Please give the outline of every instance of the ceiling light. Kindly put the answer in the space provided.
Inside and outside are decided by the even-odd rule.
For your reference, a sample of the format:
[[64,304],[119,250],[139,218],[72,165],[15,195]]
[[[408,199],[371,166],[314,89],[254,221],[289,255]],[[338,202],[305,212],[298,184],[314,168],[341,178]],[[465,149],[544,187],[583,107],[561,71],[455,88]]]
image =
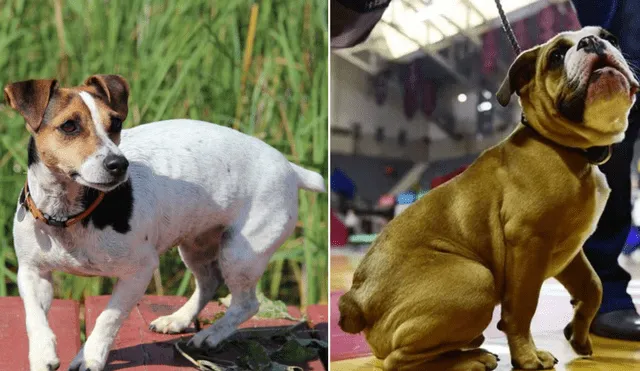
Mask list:
[[459,94],[457,98],[460,103],[466,102],[467,100],[467,95],[463,93]]
[[477,106],[477,107],[478,112],[484,112],[488,111],[492,109],[492,105],[491,102],[486,101],[481,103]]

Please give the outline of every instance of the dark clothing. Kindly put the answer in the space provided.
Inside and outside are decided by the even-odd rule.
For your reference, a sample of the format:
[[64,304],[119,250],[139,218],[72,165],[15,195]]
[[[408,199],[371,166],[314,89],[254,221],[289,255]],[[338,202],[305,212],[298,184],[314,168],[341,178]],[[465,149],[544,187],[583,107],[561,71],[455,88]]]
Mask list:
[[331,28],[330,32],[332,48],[344,48],[354,46],[366,40],[374,27],[378,23],[391,0],[331,0]]
[[[640,126],[640,111],[636,105],[629,115],[629,124],[624,141],[614,146],[612,157],[608,162],[600,167],[607,179],[611,192],[606,206],[595,233],[585,243],[584,252],[603,283],[603,299],[599,313],[604,313],[635,308],[627,289],[631,276],[618,265],[618,258],[625,245],[631,226],[631,185],[630,179],[634,145],[637,139]],[[616,36],[623,53],[632,66],[638,66],[640,59],[640,43],[637,38],[640,33],[640,3],[633,0],[572,0],[582,26],[601,26]],[[637,70],[632,67],[637,75]]]
[[638,42],[638,35],[640,35],[640,2],[633,0],[572,0],[581,24],[585,26],[593,25],[605,28],[617,37],[621,48],[628,62],[632,65],[635,72],[638,73],[638,67],[640,67],[640,42]]
[[611,159],[600,167],[607,179],[611,192],[602,216],[594,233],[585,243],[584,250],[587,257],[603,283],[603,298],[599,313],[605,313],[618,310],[633,309],[634,305],[631,298],[627,292],[627,287],[631,278],[629,274],[618,265],[618,258],[625,245],[631,226],[631,164],[633,157],[633,150],[640,126],[640,111],[637,104],[632,110],[629,117],[629,124],[624,141],[614,146]]

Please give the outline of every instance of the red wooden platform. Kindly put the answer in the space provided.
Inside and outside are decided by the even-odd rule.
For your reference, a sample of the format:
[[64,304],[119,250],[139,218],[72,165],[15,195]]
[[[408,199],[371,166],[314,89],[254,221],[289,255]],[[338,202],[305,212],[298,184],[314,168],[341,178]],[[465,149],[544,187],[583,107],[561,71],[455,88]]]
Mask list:
[[[18,297],[0,298],[0,370],[5,371],[14,370],[18,371],[29,370],[28,353],[28,340],[25,325],[25,315],[22,300]],[[61,361],[61,370],[68,370],[69,363],[81,348],[79,317],[79,306],[77,302],[70,300],[54,300],[48,316],[50,325],[57,339],[57,346],[58,356]]]
[[[191,337],[195,331],[193,327],[187,333],[175,335],[158,334],[148,329],[149,323],[158,317],[172,313],[186,302],[186,298],[171,296],[145,296],[132,311],[120,330],[109,356],[108,365],[105,370],[159,371],[178,370],[191,370],[195,368],[174,351],[174,342],[181,337]],[[25,328],[23,303],[20,298],[0,298],[0,370],[28,370],[28,342]],[[49,322],[57,338],[57,348],[62,370],[67,369],[69,364],[80,348],[80,324],[78,303],[70,300],[54,300],[49,316]],[[109,296],[88,297],[85,301],[85,318],[87,336],[93,330],[97,318],[109,300]],[[326,341],[328,337],[327,328],[327,306],[314,305],[307,308],[307,316],[310,326],[318,330],[319,337]],[[242,325],[241,328],[280,326],[288,326],[296,322],[279,319],[251,319]],[[216,303],[210,303],[200,315],[200,319],[209,319],[224,309]],[[323,371],[324,367],[319,359],[308,364],[309,371]],[[300,309],[289,307],[289,313],[296,318],[301,318]]]

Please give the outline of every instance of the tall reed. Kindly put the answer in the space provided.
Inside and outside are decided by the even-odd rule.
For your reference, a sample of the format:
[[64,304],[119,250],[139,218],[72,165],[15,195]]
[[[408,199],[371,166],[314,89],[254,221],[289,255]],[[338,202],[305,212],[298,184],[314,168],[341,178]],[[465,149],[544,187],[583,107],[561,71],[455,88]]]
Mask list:
[[[89,75],[97,73],[117,73],[128,79],[131,88],[130,111],[125,128],[157,120],[186,117],[234,127],[243,132],[260,138],[286,154],[288,158],[327,177],[328,149],[327,0],[307,0],[301,1],[267,0],[256,2],[245,0],[216,1],[194,0],[160,1],[142,0],[28,1],[24,0],[0,1],[0,85],[25,79],[57,77],[62,86],[78,85]],[[327,196],[301,191],[299,221],[296,233],[278,250],[261,282],[261,289],[269,296],[296,305],[327,301]],[[17,197],[26,173],[26,146],[28,135],[22,119],[6,105],[0,104],[0,296],[17,295],[16,280],[17,263],[11,231]],[[162,257],[159,284],[150,284],[149,292],[182,295],[189,294],[193,285],[190,273],[184,268],[175,250]],[[85,296],[109,292],[114,280],[99,278],[82,278],[56,273],[56,297],[81,299]]]

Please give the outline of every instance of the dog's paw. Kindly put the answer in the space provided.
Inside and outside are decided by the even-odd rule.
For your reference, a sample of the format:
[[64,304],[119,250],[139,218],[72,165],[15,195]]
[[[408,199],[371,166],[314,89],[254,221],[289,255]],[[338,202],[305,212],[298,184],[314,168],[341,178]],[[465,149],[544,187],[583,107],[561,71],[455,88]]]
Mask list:
[[586,339],[582,340],[577,339],[574,335],[573,326],[570,322],[565,328],[563,332],[565,337],[569,342],[572,347],[577,354],[584,356],[591,356],[593,353],[593,349],[591,341],[589,336],[586,336]]
[[95,360],[91,360],[85,359],[85,352],[83,347],[71,363],[68,370],[71,371],[102,371],[104,367],[103,363]]
[[558,359],[551,354],[550,352],[542,350],[538,350],[537,349],[536,354],[543,366],[543,369],[552,369],[558,363]]
[[75,359],[69,367],[69,371],[102,371],[103,367],[100,362],[91,360]]
[[591,356],[593,353],[593,347],[591,341],[589,337],[587,337],[586,342],[580,343],[575,340],[576,339],[571,339],[569,342],[572,347],[577,354],[583,356]]
[[456,353],[457,357],[448,358],[445,356],[438,361],[437,359],[432,363],[427,364],[424,369],[459,371],[486,371],[495,370],[498,366],[499,359],[498,355],[491,353],[484,349],[475,349]]
[[[30,366],[31,371],[53,371],[58,370],[60,366],[60,362],[55,350],[55,337],[51,337],[53,338],[38,345],[30,345],[31,350],[29,357],[31,368]],[[42,337],[40,340],[44,340]]]
[[45,361],[39,364],[37,364],[34,362],[30,362],[31,364],[31,371],[53,371],[58,370],[60,366],[60,362],[58,358],[56,356],[55,358],[48,361]]
[[183,318],[174,314],[170,315],[162,316],[151,322],[149,329],[153,331],[158,333],[171,334],[182,333],[190,325],[192,321],[188,319]]
[[552,354],[546,351],[542,350],[537,350],[536,352],[520,358],[516,359],[512,359],[512,365],[515,369],[532,370],[542,370],[553,369],[555,365],[558,361]]
[[476,362],[480,363],[484,366],[484,370],[494,370],[498,367],[498,363],[500,360],[497,354],[492,353],[482,350],[480,350],[484,353],[476,359]]
[[196,348],[202,350],[209,350],[213,349],[217,347],[221,340],[216,334],[209,331],[204,330],[195,334],[186,346]]

